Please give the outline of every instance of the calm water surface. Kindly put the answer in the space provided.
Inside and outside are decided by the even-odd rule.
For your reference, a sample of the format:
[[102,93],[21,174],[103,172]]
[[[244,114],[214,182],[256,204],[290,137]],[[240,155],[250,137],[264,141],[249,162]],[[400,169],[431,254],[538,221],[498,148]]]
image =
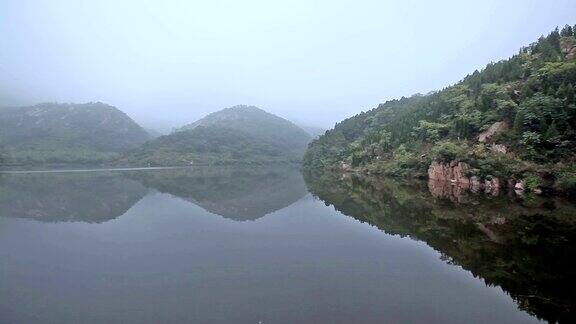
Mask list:
[[562,202],[539,201],[529,197],[517,202],[508,197],[454,196],[433,186],[417,188],[385,180],[379,181],[329,174],[304,174],[290,167],[217,168],[58,173],[0,174],[0,323],[339,323],[528,323],[543,320],[569,322],[574,319],[575,282],[573,206]]

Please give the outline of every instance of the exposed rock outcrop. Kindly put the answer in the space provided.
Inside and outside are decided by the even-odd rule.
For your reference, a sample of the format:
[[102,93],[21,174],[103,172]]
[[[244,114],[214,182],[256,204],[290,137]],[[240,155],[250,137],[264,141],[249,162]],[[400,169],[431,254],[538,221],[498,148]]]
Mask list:
[[508,153],[508,150],[506,146],[502,144],[493,144],[490,146],[490,150],[495,153],[506,154]]
[[349,172],[352,171],[352,166],[349,164],[343,161],[341,161],[340,166],[340,170],[345,172]]
[[456,190],[458,192],[469,189],[473,192],[477,192],[483,189],[486,193],[490,193],[494,195],[498,195],[501,187],[501,182],[499,178],[494,177],[490,177],[482,182],[476,176],[468,177],[466,175],[470,168],[468,164],[463,162],[451,161],[453,162],[442,164],[444,163],[433,162],[428,169],[429,185],[430,188],[432,181],[435,191],[442,192],[447,192],[446,186],[437,182],[440,182],[457,188],[453,188],[452,191]]
[[481,142],[485,142],[489,140],[490,138],[496,134],[505,130],[509,127],[508,126],[506,122],[500,121],[502,122],[496,122],[490,126],[487,130],[478,135],[478,141]]
[[561,50],[564,55],[566,59],[573,59],[576,55],[576,45],[573,39],[574,38],[570,38],[566,37],[567,38],[562,38],[560,44]]
[[479,177],[473,176],[470,179],[470,188],[472,192],[477,192],[481,190],[482,188],[482,184],[478,178]]
[[470,186],[470,179],[466,175],[467,171],[470,169],[467,163],[461,162],[452,161],[451,163],[445,164],[434,162],[429,166],[428,175],[429,179],[439,181],[449,181],[458,185],[467,187]]
[[498,178],[494,177],[490,178],[492,179],[486,179],[484,185],[484,189],[486,193],[490,193],[493,195],[498,195],[500,187],[500,181]]

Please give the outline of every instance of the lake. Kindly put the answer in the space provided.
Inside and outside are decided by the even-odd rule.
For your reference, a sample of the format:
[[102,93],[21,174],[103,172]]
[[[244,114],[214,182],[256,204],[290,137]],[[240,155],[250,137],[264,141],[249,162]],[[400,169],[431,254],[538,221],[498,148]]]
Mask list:
[[432,183],[405,184],[390,180],[328,173],[302,172],[295,167],[213,167],[176,169],[0,174],[0,323],[442,323],[488,323],[574,322],[576,305],[576,208],[566,200],[464,193]]

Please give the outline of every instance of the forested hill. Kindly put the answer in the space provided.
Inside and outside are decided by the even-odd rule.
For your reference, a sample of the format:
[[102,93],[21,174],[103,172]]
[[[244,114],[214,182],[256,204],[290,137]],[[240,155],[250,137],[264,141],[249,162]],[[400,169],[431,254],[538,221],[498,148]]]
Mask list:
[[33,106],[23,107],[8,107],[0,108],[0,147],[4,162],[10,164],[59,163],[92,163],[105,161],[113,157],[122,151],[131,149],[145,142],[149,137],[145,130],[124,113],[116,108],[102,103],[70,104],[45,103]]
[[308,144],[311,138],[306,132],[289,121],[252,106],[235,106],[211,114],[168,135],[160,137],[148,142],[142,146],[125,154],[119,162],[123,164],[140,165],[165,166],[199,164],[267,163],[288,162],[300,162]]
[[269,140],[279,144],[280,148],[287,149],[298,148],[303,153],[311,137],[306,131],[285,119],[265,111],[255,106],[238,105],[212,113],[201,119],[193,123],[187,125],[179,129],[180,131],[185,130],[190,130],[200,126],[207,127],[222,127],[236,130],[257,138]]
[[373,109],[342,121],[331,130],[310,144],[304,161],[307,167],[341,167],[399,176],[411,175],[424,176],[432,162],[462,161],[470,165],[467,175],[485,179],[495,178],[520,180],[532,187],[543,185],[544,179],[554,180],[556,189],[567,190],[576,188],[575,165],[576,131],[576,49],[575,28],[568,26],[540,38],[508,59],[488,64],[482,71],[475,71],[456,84],[436,92],[386,102]]

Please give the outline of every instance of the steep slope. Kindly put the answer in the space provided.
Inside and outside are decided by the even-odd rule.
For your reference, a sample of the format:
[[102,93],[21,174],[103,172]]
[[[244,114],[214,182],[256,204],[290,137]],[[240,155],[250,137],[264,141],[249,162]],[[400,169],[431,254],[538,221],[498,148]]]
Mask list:
[[477,182],[500,180],[489,185],[502,186],[504,180],[521,181],[523,187],[550,187],[554,180],[556,189],[563,191],[576,190],[576,179],[574,167],[576,142],[576,105],[575,101],[576,69],[576,41],[573,29],[567,25],[561,32],[557,30],[527,47],[509,59],[487,65],[484,70],[475,72],[456,84],[437,92],[389,101],[371,110],[345,120],[309,145],[305,160],[306,166],[355,169],[398,176],[412,175],[425,176],[429,170],[435,176],[443,173],[454,173],[454,162],[464,162],[462,172],[467,174],[460,179],[470,182],[473,176]]
[[73,104],[64,104],[46,103],[28,107],[12,107],[0,108],[0,145],[6,153],[6,159],[14,163],[71,162],[79,162],[102,161],[123,151],[134,148],[146,141],[149,137],[145,130],[124,113],[114,107],[101,103]]
[[163,136],[146,143],[141,147],[131,151],[122,158],[119,163],[143,165],[176,165],[250,163],[288,162],[300,161],[303,155],[310,138],[305,132],[285,119],[275,116],[255,107],[241,106],[236,106],[212,114],[169,135]]

